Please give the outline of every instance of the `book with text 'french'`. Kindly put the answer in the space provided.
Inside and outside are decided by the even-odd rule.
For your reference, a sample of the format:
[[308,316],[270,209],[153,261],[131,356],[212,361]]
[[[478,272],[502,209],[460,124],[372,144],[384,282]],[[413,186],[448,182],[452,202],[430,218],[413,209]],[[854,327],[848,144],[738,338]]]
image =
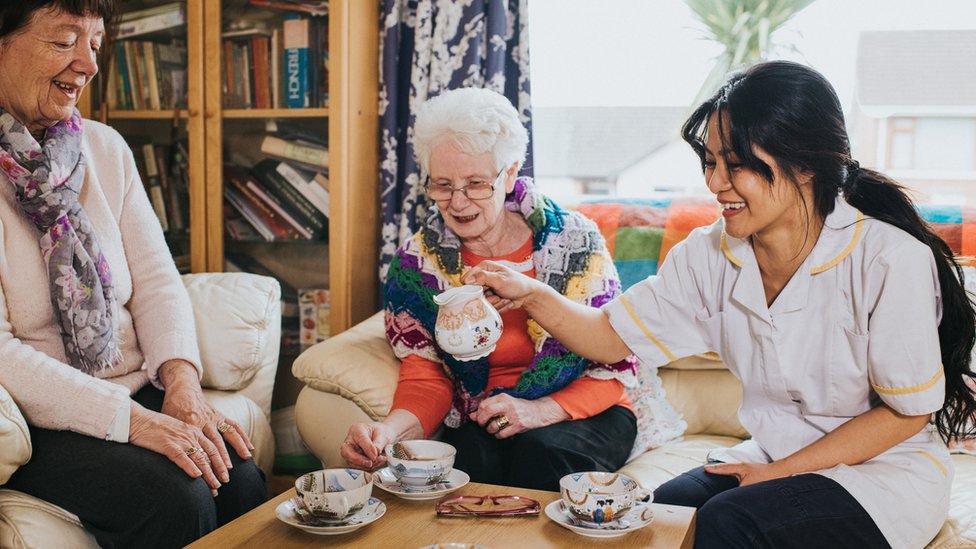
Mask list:
[[283,26],[284,58],[284,79],[285,103],[288,108],[309,108],[311,103],[311,91],[309,79],[309,46],[310,34],[309,19],[290,15],[284,22]]

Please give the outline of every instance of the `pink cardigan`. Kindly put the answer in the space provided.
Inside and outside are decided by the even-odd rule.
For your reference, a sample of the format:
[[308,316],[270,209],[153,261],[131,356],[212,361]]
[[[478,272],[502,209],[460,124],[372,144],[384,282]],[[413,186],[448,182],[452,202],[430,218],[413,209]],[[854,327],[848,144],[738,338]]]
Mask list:
[[0,377],[0,384],[9,392],[29,423],[44,429],[67,430],[105,439],[120,418],[127,424],[130,395],[150,381],[158,386],[158,367],[167,360],[181,358],[201,367],[191,306],[140,178],[129,147],[116,131],[100,123],[85,120],[83,148],[88,169],[81,193],[81,205],[92,221],[102,249],[110,265],[118,301],[122,308],[120,319],[123,362],[92,377],[68,365],[50,297],[47,273],[38,242],[40,233],[22,213],[15,199],[13,185],[0,173]]

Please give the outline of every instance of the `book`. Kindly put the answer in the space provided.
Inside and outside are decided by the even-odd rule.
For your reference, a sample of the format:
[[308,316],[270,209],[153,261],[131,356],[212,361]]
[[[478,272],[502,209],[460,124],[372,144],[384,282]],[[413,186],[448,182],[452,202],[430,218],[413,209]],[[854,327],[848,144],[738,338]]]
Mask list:
[[274,232],[264,221],[251,205],[233,188],[229,186],[224,186],[224,199],[235,208],[241,215],[263,239],[270,242],[276,240],[276,236]]
[[169,230],[166,208],[166,202],[162,189],[158,165],[155,154],[155,150],[152,143],[147,143],[141,146],[141,150],[143,157],[144,174],[146,178],[144,182],[148,192],[153,209],[164,231]]
[[325,340],[330,336],[330,294],[328,289],[298,289],[298,299],[300,319],[300,343],[304,346],[309,346]]
[[270,207],[304,239],[313,239],[313,232],[295,219],[273,195],[266,193],[264,189],[253,180],[248,179],[246,183],[247,188],[254,192],[257,197]]
[[121,15],[112,38],[117,40],[155,33],[180,27],[186,24],[186,11],[183,2],[176,2],[150,9],[126,13]]
[[271,42],[270,65],[272,104],[273,108],[281,108],[283,105],[282,101],[281,78],[281,58],[283,49],[282,44],[282,34],[280,29],[274,29],[272,32]]
[[267,109],[272,107],[270,76],[270,38],[263,36],[252,37],[252,43],[254,79],[254,89],[255,93],[254,102],[255,107],[261,109]]
[[328,226],[328,218],[290,184],[277,170],[277,161],[268,159],[260,162],[253,167],[251,171],[265,188],[277,197],[282,204],[298,219],[312,229],[317,239],[326,234]]
[[141,49],[144,59],[146,70],[149,105],[152,110],[159,110],[162,108],[160,98],[160,88],[155,56],[156,44],[150,42],[142,43]]
[[[225,189],[229,189],[236,200],[231,201],[241,212],[246,219],[260,231],[262,229],[254,221],[259,220],[261,225],[273,235],[273,239],[281,239],[286,240],[300,238],[299,233],[286,221],[266,202],[246,185],[249,178],[248,173],[243,169],[227,165],[225,169],[225,179],[229,185],[225,185]],[[241,209],[241,201],[245,202],[246,207]]]
[[310,15],[324,16],[328,15],[328,0],[250,0],[251,5],[257,7],[309,14]]
[[327,217],[329,214],[329,194],[327,190],[315,183],[312,178],[296,169],[286,162],[279,162],[275,169],[280,174],[294,187],[320,212]]
[[285,59],[284,76],[286,107],[291,108],[306,108],[310,106],[311,102],[309,76],[309,20],[305,18],[291,16],[283,22],[283,35]]
[[328,168],[328,153],[327,149],[307,144],[302,144],[269,135],[264,138],[261,145],[261,152],[268,155],[295,161],[306,164],[314,168]]

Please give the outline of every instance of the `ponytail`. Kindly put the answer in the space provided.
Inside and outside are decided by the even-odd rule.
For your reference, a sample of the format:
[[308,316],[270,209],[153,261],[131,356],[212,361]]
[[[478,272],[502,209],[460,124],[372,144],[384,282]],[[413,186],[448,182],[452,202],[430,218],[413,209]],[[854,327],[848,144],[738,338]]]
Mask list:
[[942,438],[947,442],[953,439],[976,436],[976,397],[967,382],[976,382],[976,376],[971,368],[971,351],[976,341],[976,315],[963,283],[964,275],[948,245],[936,235],[919,214],[902,186],[879,172],[860,168],[856,162],[852,162],[841,189],[847,202],[869,217],[888,223],[908,233],[930,248],[935,259],[942,299],[942,316],[938,329],[945,380],[945,403],[942,409],[935,413],[935,425]]

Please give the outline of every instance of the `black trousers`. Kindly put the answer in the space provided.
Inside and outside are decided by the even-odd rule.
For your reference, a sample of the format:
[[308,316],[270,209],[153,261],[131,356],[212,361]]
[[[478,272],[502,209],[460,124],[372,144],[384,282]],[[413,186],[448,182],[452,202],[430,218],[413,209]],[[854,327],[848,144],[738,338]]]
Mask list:
[[456,429],[446,428],[442,438],[457,449],[455,467],[469,474],[474,482],[553,491],[557,491],[560,478],[572,472],[587,471],[615,471],[624,465],[632,448],[636,435],[636,418],[630,410],[620,406],[614,406],[600,414],[586,419],[563,422],[521,433],[507,439],[498,440],[475,422],[468,422]]
[[891,547],[872,519],[850,493],[834,480],[818,474],[803,474],[740,487],[736,477],[710,474],[700,467],[680,475],[657,488],[654,493],[654,502],[695,507],[699,509],[696,520],[695,549],[728,548],[801,548],[805,549],[836,548],[866,549]]
[[[267,500],[264,475],[252,460],[242,461],[231,447],[227,447],[234,467],[229,470],[230,483],[222,485],[215,499],[202,478],[192,479],[163,455],[129,444],[111,442],[67,431],[55,431],[30,427],[33,455],[26,465],[17,470],[5,487],[29,494],[74,513],[102,547],[182,547]],[[160,411],[164,392],[147,385],[132,398],[148,409]]]

